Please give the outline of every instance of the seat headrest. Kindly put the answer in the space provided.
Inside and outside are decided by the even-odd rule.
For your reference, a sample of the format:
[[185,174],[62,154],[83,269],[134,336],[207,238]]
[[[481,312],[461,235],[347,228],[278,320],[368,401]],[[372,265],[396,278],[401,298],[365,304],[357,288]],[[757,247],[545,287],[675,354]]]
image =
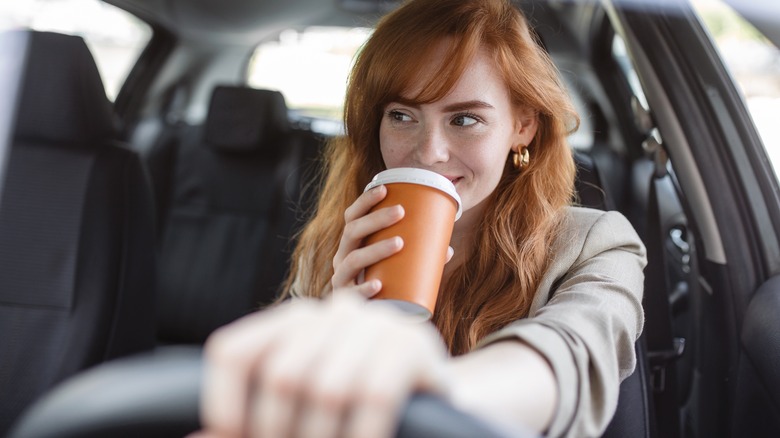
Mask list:
[[205,125],[205,142],[215,148],[226,151],[237,152],[247,152],[256,151],[274,153],[278,151],[265,149],[279,146],[274,142],[291,129],[287,113],[287,108],[283,95],[276,91],[256,89],[238,86],[217,86],[213,92]]
[[29,34],[27,55],[14,134],[15,141],[57,143],[86,147],[102,144],[101,140],[111,138],[117,133],[112,105],[107,98],[104,87],[94,60],[82,37],[46,32],[18,30]]

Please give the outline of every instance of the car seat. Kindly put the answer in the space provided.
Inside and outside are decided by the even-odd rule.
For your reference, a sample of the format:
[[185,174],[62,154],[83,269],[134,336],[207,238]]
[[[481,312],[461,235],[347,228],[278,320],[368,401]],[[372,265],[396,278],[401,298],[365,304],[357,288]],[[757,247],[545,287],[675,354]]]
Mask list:
[[279,92],[239,86],[219,86],[214,89],[206,120],[202,126],[185,126],[165,133],[149,154],[148,163],[152,176],[161,227],[160,237],[161,253],[159,282],[160,298],[159,339],[161,343],[202,343],[213,330],[273,301],[286,274],[295,229],[300,222],[298,204],[304,156],[312,156],[319,147],[316,137],[291,128],[284,99]]
[[[650,377],[645,337],[643,334],[635,344],[635,350],[637,361],[635,371],[621,383],[617,410],[602,438],[608,438],[637,437],[637,438],[654,436],[654,414],[652,407],[649,381]],[[586,153],[577,151],[573,154],[577,170],[577,177],[575,181],[576,203],[582,206],[596,209],[607,210],[613,209],[614,203],[602,178],[595,160]]]
[[116,134],[113,111],[91,54],[82,38],[52,33],[24,31],[29,44],[0,207],[0,425],[0,436],[30,402],[65,377],[105,360],[154,347],[154,289],[155,255],[151,192],[138,155],[114,141]]

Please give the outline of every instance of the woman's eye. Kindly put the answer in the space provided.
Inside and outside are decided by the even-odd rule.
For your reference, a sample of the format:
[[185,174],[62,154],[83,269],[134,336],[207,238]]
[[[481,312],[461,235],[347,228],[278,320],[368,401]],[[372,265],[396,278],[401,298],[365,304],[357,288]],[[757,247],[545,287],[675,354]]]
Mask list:
[[388,116],[394,121],[401,122],[408,122],[412,121],[412,117],[402,112],[396,110],[392,110],[388,112]]
[[458,115],[453,118],[452,124],[458,126],[470,126],[475,124],[479,122],[478,118],[476,116],[465,114],[461,115]]

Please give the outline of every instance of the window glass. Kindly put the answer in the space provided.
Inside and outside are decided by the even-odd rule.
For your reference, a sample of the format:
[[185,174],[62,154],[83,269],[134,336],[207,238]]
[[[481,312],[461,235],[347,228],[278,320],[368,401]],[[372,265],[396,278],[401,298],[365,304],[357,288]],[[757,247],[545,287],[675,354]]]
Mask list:
[[340,133],[344,98],[348,75],[353,63],[355,55],[371,33],[371,28],[313,27],[301,31],[290,29],[281,32],[277,40],[265,42],[256,49],[248,68],[248,84],[253,87],[278,90],[283,94],[292,113],[292,117],[302,119],[311,124],[311,129],[328,134]]
[[592,148],[594,141],[594,127],[591,114],[587,107],[586,102],[576,86],[564,74],[563,80],[572,101],[580,118],[580,123],[578,129],[568,137],[569,145],[574,149],[586,152]]
[[616,34],[613,39],[612,50],[612,54],[626,78],[632,92],[639,102],[645,109],[649,109],[649,106],[642,88],[641,83],[630,58],[626,47],[625,42],[621,36]]
[[[281,32],[277,39],[263,43],[256,48],[248,67],[248,85],[257,88],[278,90],[284,95],[293,120],[321,133],[334,135],[342,132],[343,105],[348,77],[357,53],[373,30],[369,28],[322,27],[311,27],[301,31],[290,29]],[[568,87],[582,120],[580,127],[569,139],[572,146],[578,149],[588,149],[593,143],[592,127],[583,100],[574,88]]]
[[2,0],[0,4],[0,30],[16,28],[29,28],[42,31],[50,31],[80,36],[84,38],[95,59],[104,83],[108,97],[113,101],[120,88],[143,49],[151,37],[152,32],[148,25],[127,12],[99,0]]
[[780,51],[756,29],[720,0],[693,0],[693,4],[711,35],[725,63],[731,72],[735,81],[743,94],[749,110],[777,174],[780,167],[780,125],[777,121],[777,116],[780,112]]

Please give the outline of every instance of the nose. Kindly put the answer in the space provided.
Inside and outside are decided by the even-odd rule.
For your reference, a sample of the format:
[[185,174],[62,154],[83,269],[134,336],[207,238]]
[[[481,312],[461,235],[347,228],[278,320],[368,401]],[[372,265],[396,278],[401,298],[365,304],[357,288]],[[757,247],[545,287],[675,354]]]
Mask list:
[[415,150],[415,159],[422,165],[427,166],[431,166],[437,163],[446,162],[449,157],[449,149],[446,139],[441,130],[434,126],[429,126],[421,131],[421,136],[418,140]]

